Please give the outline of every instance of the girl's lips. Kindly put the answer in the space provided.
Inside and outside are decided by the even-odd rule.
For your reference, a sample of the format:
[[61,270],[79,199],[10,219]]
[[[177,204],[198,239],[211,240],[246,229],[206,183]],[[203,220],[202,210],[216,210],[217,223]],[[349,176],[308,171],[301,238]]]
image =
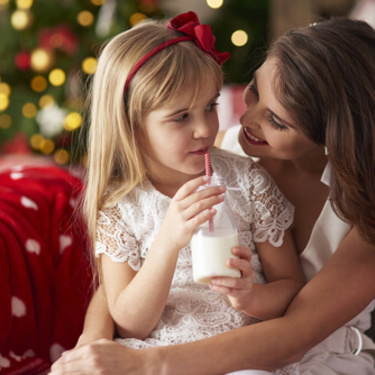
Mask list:
[[191,154],[198,155],[203,155],[209,151],[209,148],[207,147],[194,151],[192,151]]
[[268,143],[264,140],[257,137],[252,134],[248,128],[244,127],[243,126],[243,130],[242,130],[244,137],[248,143],[252,144],[253,145],[268,145]]

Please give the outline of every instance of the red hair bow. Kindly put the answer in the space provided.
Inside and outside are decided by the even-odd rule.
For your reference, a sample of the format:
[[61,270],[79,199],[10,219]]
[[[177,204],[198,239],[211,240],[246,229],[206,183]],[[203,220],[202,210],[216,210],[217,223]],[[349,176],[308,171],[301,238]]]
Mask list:
[[168,28],[179,31],[187,35],[192,38],[201,50],[213,57],[219,65],[223,64],[230,56],[230,52],[225,52],[221,53],[215,49],[215,45],[216,39],[212,33],[211,27],[208,25],[201,25],[197,16],[195,12],[189,11],[173,18],[168,24]]

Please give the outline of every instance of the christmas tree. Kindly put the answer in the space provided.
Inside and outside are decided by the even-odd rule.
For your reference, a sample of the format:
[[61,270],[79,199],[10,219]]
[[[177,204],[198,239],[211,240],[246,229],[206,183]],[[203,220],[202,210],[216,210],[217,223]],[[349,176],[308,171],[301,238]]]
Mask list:
[[161,18],[163,15],[155,0],[128,0],[124,1],[108,0],[0,0],[0,153],[38,153],[52,155],[57,163],[66,164],[72,161],[74,155],[80,156],[75,140],[82,124],[83,112],[83,89],[88,77],[96,70],[95,47],[110,37],[130,27],[147,17]]
[[227,83],[247,84],[251,78],[251,75],[254,71],[261,58],[269,41],[269,1],[245,0],[232,0],[228,1],[216,0],[211,0],[213,3],[222,4],[218,10],[217,15],[210,24],[217,41],[217,49],[220,51],[230,51],[231,57],[225,64],[224,69],[226,73],[225,79]]
[[[164,14],[157,0],[0,0],[0,153],[35,153],[51,155],[59,165],[79,161],[82,152],[77,141],[84,121],[84,89],[88,79],[96,69],[96,49],[107,39],[149,17],[158,18],[172,17],[177,14]],[[216,8],[215,15],[210,23],[216,39],[216,48],[220,51],[229,51],[232,57],[225,64],[225,83],[246,84],[254,67],[254,52],[262,48],[267,41],[268,1],[246,0],[202,0],[202,7]]]

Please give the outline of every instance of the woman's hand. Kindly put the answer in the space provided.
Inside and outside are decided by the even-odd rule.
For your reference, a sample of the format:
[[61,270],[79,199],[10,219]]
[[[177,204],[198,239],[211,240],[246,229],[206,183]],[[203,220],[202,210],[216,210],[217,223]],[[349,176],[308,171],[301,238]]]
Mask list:
[[243,310],[248,302],[253,288],[255,275],[251,265],[251,250],[245,247],[233,247],[231,252],[239,258],[229,258],[227,261],[227,265],[231,268],[240,270],[241,274],[241,278],[231,277],[215,277],[211,279],[210,288],[222,294],[227,295],[232,306],[238,310]]
[[54,363],[51,369],[50,375],[77,374],[105,374],[109,375],[136,374],[142,374],[142,368],[141,370],[142,362],[139,350],[127,348],[111,340],[102,339],[93,343],[63,353],[59,360]]

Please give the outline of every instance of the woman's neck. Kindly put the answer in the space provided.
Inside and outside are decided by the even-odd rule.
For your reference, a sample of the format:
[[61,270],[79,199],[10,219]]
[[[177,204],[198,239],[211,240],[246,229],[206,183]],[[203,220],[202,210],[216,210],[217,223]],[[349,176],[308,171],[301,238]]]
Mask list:
[[319,147],[304,155],[304,156],[297,159],[291,159],[287,160],[268,158],[264,158],[259,161],[271,174],[279,172],[280,173],[287,171],[290,173],[301,174],[316,174],[321,175],[328,161],[327,157],[324,153],[324,151]]

